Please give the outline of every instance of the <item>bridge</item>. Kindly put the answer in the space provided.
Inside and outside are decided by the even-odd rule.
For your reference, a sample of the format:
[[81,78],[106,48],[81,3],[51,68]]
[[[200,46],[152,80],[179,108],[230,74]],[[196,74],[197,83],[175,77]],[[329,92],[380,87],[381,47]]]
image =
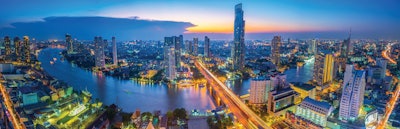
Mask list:
[[247,129],[269,129],[272,128],[268,126],[265,121],[264,121],[239,99],[239,97],[235,94],[223,83],[206,68],[203,64],[203,63],[198,60],[195,60],[195,65],[210,84],[213,89],[222,102],[227,105],[227,106],[231,111],[238,121],[240,123]]

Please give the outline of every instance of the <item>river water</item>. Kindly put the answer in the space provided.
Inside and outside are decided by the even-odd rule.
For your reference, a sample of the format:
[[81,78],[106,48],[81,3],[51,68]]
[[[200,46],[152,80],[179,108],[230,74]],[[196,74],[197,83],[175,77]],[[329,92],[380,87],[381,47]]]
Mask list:
[[[215,105],[206,88],[194,87],[169,87],[165,85],[155,84],[140,84],[130,80],[122,80],[115,78],[97,74],[80,68],[67,61],[60,61],[61,56],[59,53],[63,50],[56,48],[46,48],[39,53],[38,60],[42,62],[41,67],[52,76],[67,83],[78,90],[87,90],[93,94],[93,98],[97,98],[104,103],[108,105],[111,104],[116,104],[124,110],[122,111],[132,112],[139,108],[142,111],[151,111],[160,110],[165,113],[166,111],[175,109],[176,108],[185,108],[189,110],[197,109],[203,111],[215,108]],[[289,82],[305,82],[311,79],[313,64],[309,63],[302,67],[294,68],[285,71],[285,73]],[[250,80],[244,80],[242,81],[238,81],[230,87],[236,94],[241,95],[247,94],[250,87]],[[57,58],[57,60],[53,65],[49,63],[53,58]]]

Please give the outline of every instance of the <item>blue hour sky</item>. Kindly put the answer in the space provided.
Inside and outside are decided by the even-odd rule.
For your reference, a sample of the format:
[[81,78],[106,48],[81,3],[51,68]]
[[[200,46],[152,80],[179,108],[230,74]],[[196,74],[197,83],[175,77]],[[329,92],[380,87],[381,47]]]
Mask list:
[[[43,18],[50,17],[91,17],[95,16],[133,19],[149,21],[149,25],[153,21],[173,21],[178,23],[182,23],[184,28],[182,33],[190,34],[207,33],[218,33],[229,34],[233,32],[234,5],[238,3],[243,3],[243,7],[246,24],[246,33],[290,33],[313,32],[345,32],[352,28],[354,32],[367,33],[375,35],[400,35],[400,2],[396,0],[338,0],[332,1],[310,0],[237,0],[230,1],[226,0],[217,1],[205,0],[198,1],[192,0],[141,0],[137,1],[127,0],[70,0],[66,1],[58,0],[1,0],[2,6],[0,9],[0,28],[10,27],[13,28],[19,28],[12,23],[46,22]],[[17,29],[13,33],[19,34]],[[156,27],[163,28],[162,24]],[[29,24],[33,26],[36,24]]]

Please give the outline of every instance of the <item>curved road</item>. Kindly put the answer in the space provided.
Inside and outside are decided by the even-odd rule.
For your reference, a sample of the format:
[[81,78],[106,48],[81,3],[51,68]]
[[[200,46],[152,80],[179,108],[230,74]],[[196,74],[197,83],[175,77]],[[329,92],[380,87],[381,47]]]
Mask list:
[[254,128],[263,129],[270,129],[270,128],[265,122],[240,100],[238,96],[237,96],[223,83],[215,76],[201,63],[197,60],[195,60],[195,66],[198,68],[202,75],[204,75],[206,79],[211,85],[221,99],[228,107],[236,117],[239,122],[240,123],[247,129],[256,129]]

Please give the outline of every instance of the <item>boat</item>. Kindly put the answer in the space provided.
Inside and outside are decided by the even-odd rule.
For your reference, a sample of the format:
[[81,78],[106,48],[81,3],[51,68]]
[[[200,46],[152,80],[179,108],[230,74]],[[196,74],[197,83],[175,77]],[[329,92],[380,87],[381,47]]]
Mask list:
[[57,58],[53,58],[54,62],[57,61]]
[[91,97],[93,95],[87,90],[88,89],[82,91],[82,93],[86,96]]
[[132,92],[126,89],[124,89],[124,92],[128,94],[132,94]]
[[52,61],[50,61],[50,64],[53,65],[55,63]]

